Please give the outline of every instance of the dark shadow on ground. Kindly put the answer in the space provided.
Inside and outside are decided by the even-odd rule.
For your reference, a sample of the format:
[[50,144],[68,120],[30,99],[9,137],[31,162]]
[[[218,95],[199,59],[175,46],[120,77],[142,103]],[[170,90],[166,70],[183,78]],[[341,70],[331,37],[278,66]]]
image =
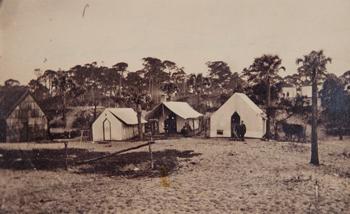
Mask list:
[[[65,168],[65,160],[66,154],[64,149],[42,149],[22,150],[16,149],[10,150],[0,149],[0,168],[4,169],[21,170],[44,170],[53,171]],[[103,152],[90,152],[86,149],[81,149],[69,148],[67,149],[68,165],[73,164],[77,160],[82,160],[100,156],[107,154]]]
[[151,169],[150,152],[134,152],[126,153],[108,158],[88,164],[80,166],[78,166],[78,173],[97,173],[112,176],[141,177],[153,177],[166,176],[172,173],[178,169],[179,159],[177,158],[182,158],[188,161],[191,157],[202,155],[199,153],[194,153],[193,150],[180,151],[176,150],[166,150],[162,151],[153,152],[153,157],[154,167],[152,171]]
[[[125,153],[110,157],[86,164],[80,165],[76,165],[77,162],[109,154],[104,152],[91,152],[86,149],[77,149],[72,148],[67,149],[68,159],[68,167],[78,174],[100,174],[110,176],[124,176],[129,178],[144,177],[153,177],[166,176],[172,173],[178,169],[179,158],[189,161],[192,157],[200,155],[200,153],[196,153],[192,150],[181,151],[177,150],[166,150],[153,152],[153,159],[154,167],[152,171],[151,166],[150,152],[133,152]],[[0,169],[21,170],[40,170],[55,171],[65,169],[65,157],[66,157],[64,149],[44,149],[22,150],[8,150],[0,149]]]

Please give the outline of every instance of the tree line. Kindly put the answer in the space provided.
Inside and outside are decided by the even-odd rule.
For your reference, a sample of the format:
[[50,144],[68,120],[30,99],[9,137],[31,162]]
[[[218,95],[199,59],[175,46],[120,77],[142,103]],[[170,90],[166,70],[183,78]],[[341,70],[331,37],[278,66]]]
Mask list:
[[[312,105],[310,109],[312,130],[312,145],[313,151],[317,151],[317,134],[316,129],[318,120],[317,97],[320,96],[322,103],[322,115],[326,120],[329,127],[338,127],[341,137],[349,126],[350,102],[347,88],[350,83],[350,70],[338,77],[336,75],[327,73],[327,64],[331,62],[330,58],[325,56],[323,51],[312,51],[297,59],[298,68],[296,73],[282,77],[281,73],[285,71],[281,58],[277,55],[263,55],[254,59],[251,65],[244,68],[242,72],[232,72],[228,64],[223,61],[210,61],[206,63],[208,71],[204,73],[186,73],[185,68],[172,61],[151,57],[142,58],[144,68],[134,71],[129,71],[127,62],[119,62],[109,67],[101,65],[95,62],[75,66],[66,70],[44,70],[36,69],[37,78],[30,81],[28,85],[29,89],[46,110],[54,109],[56,114],[61,114],[64,120],[67,106],[94,106],[95,118],[97,105],[123,107],[133,107],[141,116],[141,110],[149,110],[160,102],[163,93],[167,98],[178,99],[192,97],[196,98],[195,108],[203,113],[210,110],[202,100],[211,97],[218,99],[222,103],[235,92],[241,92],[246,94],[257,104],[265,109],[267,116],[267,127],[266,138],[271,139],[271,121],[275,110],[283,108],[294,113],[298,110],[306,111],[302,101],[291,103],[280,96],[282,87],[287,85],[297,87],[312,85]],[[10,87],[14,85],[19,85],[19,82],[13,79],[8,79],[3,87]],[[315,154],[310,162],[319,163]],[[321,83],[324,84],[319,94],[317,86]]]

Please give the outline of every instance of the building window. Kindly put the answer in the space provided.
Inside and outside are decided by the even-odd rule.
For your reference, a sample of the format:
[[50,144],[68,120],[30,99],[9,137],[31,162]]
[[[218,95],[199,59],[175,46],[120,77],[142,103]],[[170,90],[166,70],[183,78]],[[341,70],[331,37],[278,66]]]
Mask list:
[[217,135],[223,135],[223,130],[217,130]]

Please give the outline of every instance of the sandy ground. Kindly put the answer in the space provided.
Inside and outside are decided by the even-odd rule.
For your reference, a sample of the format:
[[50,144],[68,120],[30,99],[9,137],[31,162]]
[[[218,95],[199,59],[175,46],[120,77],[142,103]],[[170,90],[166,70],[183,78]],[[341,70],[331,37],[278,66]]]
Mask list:
[[78,160],[90,158],[140,144],[136,142],[130,143],[115,142],[111,144],[70,143],[68,152],[70,167],[68,171],[64,171],[64,159],[63,144],[0,144],[0,213],[202,213],[350,213],[350,140],[339,141],[335,140],[321,141],[319,145],[321,166],[317,167],[309,165],[310,145],[281,142],[261,142],[257,140],[248,140],[244,143],[226,140],[189,138],[158,141],[152,146],[155,168],[150,170],[150,156],[146,147],[115,157],[89,164],[72,166]]

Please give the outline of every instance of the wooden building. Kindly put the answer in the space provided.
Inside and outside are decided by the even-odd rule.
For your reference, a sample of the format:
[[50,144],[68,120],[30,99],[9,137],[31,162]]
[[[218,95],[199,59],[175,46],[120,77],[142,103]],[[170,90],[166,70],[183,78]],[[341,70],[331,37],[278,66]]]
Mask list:
[[29,91],[26,87],[17,86],[15,87],[4,87],[0,89],[0,142],[22,142],[46,139],[47,136],[48,122],[46,115],[32,96]]

